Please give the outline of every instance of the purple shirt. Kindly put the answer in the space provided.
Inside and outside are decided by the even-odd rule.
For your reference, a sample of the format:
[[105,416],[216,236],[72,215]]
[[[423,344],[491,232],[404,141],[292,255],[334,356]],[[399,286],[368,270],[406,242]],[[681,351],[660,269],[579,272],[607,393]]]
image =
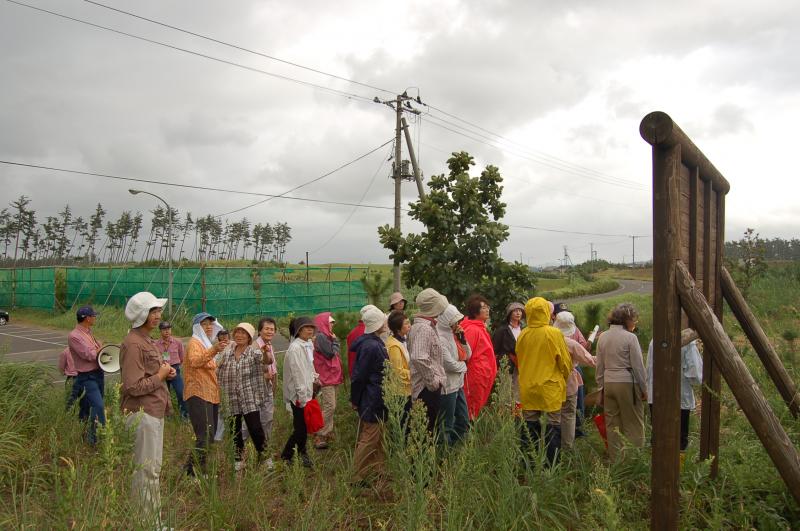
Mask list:
[[79,373],[90,372],[100,369],[97,358],[101,345],[93,335],[89,329],[79,324],[70,332],[68,339],[68,344],[74,365],[74,369]]
[[164,352],[169,352],[168,364],[173,365],[182,364],[184,359],[184,347],[182,343],[174,337],[170,337],[168,346],[163,339],[160,339],[155,342],[157,348],[164,358]]

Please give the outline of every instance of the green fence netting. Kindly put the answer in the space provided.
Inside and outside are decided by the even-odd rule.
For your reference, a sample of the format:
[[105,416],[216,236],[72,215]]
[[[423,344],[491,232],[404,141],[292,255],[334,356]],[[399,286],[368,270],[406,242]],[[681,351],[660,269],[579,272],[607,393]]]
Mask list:
[[[229,268],[201,267],[178,268],[173,271],[173,305],[183,307],[190,313],[206,311],[218,316],[269,315],[282,316],[291,313],[317,313],[323,311],[346,311],[357,310],[367,303],[367,296],[359,279],[367,268],[340,267],[287,269],[234,267]],[[141,291],[149,291],[161,297],[167,297],[169,278],[168,270],[164,267],[86,267],[0,269],[0,306],[54,309],[56,297],[56,268],[65,279],[66,287],[62,290],[60,304],[69,309],[84,304],[123,307],[131,295]]]

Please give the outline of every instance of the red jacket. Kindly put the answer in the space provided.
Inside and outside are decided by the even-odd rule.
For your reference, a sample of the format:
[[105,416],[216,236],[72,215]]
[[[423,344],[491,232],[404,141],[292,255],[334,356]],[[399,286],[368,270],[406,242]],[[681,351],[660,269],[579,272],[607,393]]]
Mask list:
[[497,372],[497,363],[491,337],[484,322],[477,320],[465,318],[461,323],[466,339],[473,353],[467,362],[467,371],[464,384],[464,390],[470,419],[475,419],[489,399]]
[[347,336],[348,360],[348,369],[349,375],[352,379],[352,374],[355,363],[356,352],[352,350],[352,347],[356,339],[357,339],[365,333],[365,324],[360,320],[357,325]]

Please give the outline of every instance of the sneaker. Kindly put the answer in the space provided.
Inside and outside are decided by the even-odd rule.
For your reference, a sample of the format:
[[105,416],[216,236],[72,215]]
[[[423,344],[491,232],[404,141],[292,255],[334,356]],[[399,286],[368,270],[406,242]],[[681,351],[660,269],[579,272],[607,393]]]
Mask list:
[[239,472],[243,470],[244,468],[244,461],[235,461],[234,468],[236,472]]
[[313,464],[310,458],[305,454],[301,454],[302,465],[307,468],[313,468]]
[[271,457],[266,460],[266,467],[268,471],[272,471],[276,468],[275,467],[274,461],[272,457]]

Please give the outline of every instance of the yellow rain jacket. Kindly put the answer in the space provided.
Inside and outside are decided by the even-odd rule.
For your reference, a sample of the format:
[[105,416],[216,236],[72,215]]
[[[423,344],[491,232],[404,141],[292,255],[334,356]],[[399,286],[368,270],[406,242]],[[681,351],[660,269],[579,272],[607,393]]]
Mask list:
[[563,334],[558,329],[549,325],[551,312],[548,302],[539,296],[529,300],[525,305],[527,326],[521,333],[516,343],[516,352],[518,360],[520,395],[523,410],[530,410],[551,412],[560,410],[566,398],[566,382],[573,368],[571,357],[567,349]]

